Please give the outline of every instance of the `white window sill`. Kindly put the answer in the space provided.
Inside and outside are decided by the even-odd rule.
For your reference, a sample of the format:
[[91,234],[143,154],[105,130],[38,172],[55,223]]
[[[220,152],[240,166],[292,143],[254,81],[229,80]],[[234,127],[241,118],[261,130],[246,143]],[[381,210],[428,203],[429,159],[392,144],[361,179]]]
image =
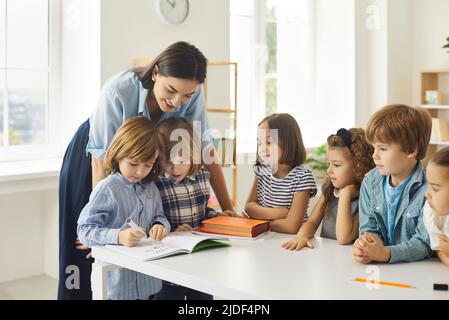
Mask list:
[[0,194],[7,194],[41,190],[56,189],[58,188],[59,175],[62,162],[62,158],[57,158],[55,159],[51,159],[27,161],[6,162],[0,163]]

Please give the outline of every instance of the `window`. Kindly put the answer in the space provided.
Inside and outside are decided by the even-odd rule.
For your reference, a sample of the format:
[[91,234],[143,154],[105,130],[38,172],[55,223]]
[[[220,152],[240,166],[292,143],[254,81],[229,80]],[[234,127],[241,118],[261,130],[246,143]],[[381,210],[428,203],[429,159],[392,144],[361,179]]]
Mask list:
[[0,0],[0,147],[1,161],[24,158],[29,159],[50,156],[51,145],[55,143],[52,137],[52,120],[54,115],[50,113],[54,108],[56,92],[57,72],[57,52],[52,45],[58,29],[54,23],[56,1],[44,0]]
[[276,112],[290,113],[298,121],[306,147],[317,147],[325,142],[327,136],[342,127],[353,127],[355,120],[355,17],[353,0],[230,0],[230,56],[232,61],[238,62],[238,152],[255,152],[257,124],[267,115]]
[[[302,103],[310,105],[313,99],[313,30],[313,8],[311,0],[231,0],[230,34],[231,52],[231,60],[239,62],[239,107],[238,112],[239,120],[239,152],[255,150],[255,134],[258,122],[265,116],[277,112],[288,112],[296,116],[298,112],[298,96]],[[247,119],[252,119],[249,127]]]

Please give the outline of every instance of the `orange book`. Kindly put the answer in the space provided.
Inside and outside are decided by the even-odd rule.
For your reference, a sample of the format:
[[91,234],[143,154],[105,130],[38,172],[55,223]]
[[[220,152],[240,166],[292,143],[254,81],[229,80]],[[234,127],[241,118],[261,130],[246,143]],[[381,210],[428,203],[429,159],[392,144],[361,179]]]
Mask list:
[[256,237],[262,233],[269,231],[270,226],[268,221],[224,216],[220,216],[209,219],[203,221],[203,226],[200,231],[222,234],[226,235],[246,237],[251,238]]

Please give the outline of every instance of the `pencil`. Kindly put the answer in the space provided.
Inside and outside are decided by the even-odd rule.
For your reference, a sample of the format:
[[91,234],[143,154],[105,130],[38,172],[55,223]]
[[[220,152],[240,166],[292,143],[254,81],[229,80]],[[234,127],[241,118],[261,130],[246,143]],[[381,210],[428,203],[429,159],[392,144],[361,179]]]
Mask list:
[[351,279],[351,280],[359,282],[369,283],[385,285],[390,286],[392,286],[404,288],[410,288],[408,289],[416,288],[416,287],[406,284],[402,284],[390,282],[380,281],[370,280],[363,278],[353,278],[355,279]]

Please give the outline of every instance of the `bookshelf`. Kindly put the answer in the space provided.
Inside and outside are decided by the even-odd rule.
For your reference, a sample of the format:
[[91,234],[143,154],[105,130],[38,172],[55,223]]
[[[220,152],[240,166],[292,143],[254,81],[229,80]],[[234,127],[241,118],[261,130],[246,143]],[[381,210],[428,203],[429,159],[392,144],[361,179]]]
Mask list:
[[[449,122],[449,69],[434,69],[432,70],[425,70],[421,72],[421,107],[429,111],[433,119],[433,131],[435,131],[435,119],[440,119],[439,121]],[[423,160],[426,165],[428,161],[439,149],[449,146],[449,138],[442,139],[438,136],[433,135],[428,148],[426,158]],[[441,101],[437,104],[429,104],[426,100],[426,91],[430,91],[429,90],[441,92]]]
[[[217,150],[218,157],[223,168],[227,168],[231,169],[232,183],[231,200],[235,208],[237,201],[237,167],[236,154],[237,136],[236,132],[237,128],[237,87],[238,69],[237,62],[225,61],[219,62],[208,62],[208,76],[203,87],[203,92],[205,97],[209,119],[211,123],[210,127],[213,128],[219,127],[223,136],[214,143]],[[210,205],[215,208],[219,206],[213,196]],[[230,133],[227,138],[222,131],[229,128]],[[213,90],[215,95],[212,96],[211,86],[218,89]],[[222,94],[217,95],[217,92],[222,92]],[[213,117],[217,119],[210,119]]]

